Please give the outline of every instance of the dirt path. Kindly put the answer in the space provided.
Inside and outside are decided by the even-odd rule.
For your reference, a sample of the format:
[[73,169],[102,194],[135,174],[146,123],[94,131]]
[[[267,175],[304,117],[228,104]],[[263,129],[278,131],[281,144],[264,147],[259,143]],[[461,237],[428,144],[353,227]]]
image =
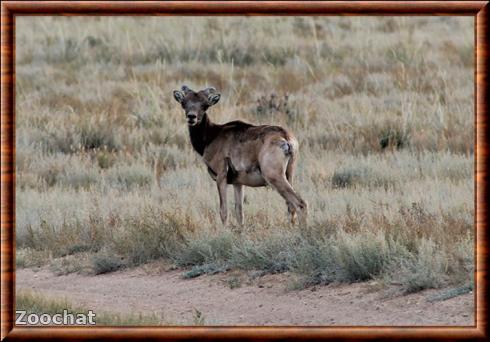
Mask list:
[[426,291],[411,295],[388,298],[378,291],[373,291],[373,286],[366,283],[362,284],[321,286],[299,291],[288,291],[286,287],[288,275],[270,275],[250,281],[242,274],[232,273],[188,279],[181,279],[182,271],[162,271],[152,274],[141,268],[103,275],[89,276],[74,274],[59,277],[46,270],[19,269],[16,273],[17,289],[31,289],[50,296],[65,297],[73,303],[98,311],[122,312],[154,312],[163,316],[165,321],[177,324],[193,324],[194,309],[201,311],[204,316],[206,325],[474,325],[473,307],[474,295],[468,294],[444,301],[430,302],[426,298],[435,291]]

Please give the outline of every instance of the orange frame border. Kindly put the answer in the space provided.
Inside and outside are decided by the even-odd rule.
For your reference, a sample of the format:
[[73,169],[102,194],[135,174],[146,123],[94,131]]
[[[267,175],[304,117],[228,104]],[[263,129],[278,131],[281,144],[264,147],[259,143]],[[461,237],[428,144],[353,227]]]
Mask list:
[[[366,339],[402,339],[487,340],[489,336],[487,317],[488,256],[487,205],[484,199],[488,193],[487,182],[488,146],[486,140],[488,128],[488,78],[489,56],[488,42],[489,34],[489,10],[488,1],[262,1],[169,1],[162,2],[74,1],[6,1],[1,3],[1,274],[1,339],[16,340],[47,339],[68,339],[72,340],[95,339],[146,339],[150,340],[173,339],[219,339],[230,338],[253,339]],[[15,281],[15,64],[15,17],[20,15],[268,15],[456,15],[475,16],[475,148],[476,264],[476,325],[471,327],[269,327],[60,327],[14,327]]]

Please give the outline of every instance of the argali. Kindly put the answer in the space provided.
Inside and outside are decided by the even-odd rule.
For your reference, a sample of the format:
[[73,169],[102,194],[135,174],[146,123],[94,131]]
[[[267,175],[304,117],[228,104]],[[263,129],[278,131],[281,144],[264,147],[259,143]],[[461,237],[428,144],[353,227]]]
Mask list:
[[216,124],[211,121],[206,112],[208,108],[216,104],[220,100],[220,95],[213,87],[195,92],[186,86],[182,86],[181,90],[174,90],[173,95],[176,101],[180,103],[185,113],[190,135],[190,140],[195,151],[201,155],[211,177],[216,181],[219,194],[220,206],[220,215],[223,225],[227,225],[227,185],[232,184],[234,188],[235,200],[235,211],[238,223],[243,225],[243,186],[258,187],[269,185],[273,188],[285,199],[291,222],[295,221],[296,212],[301,225],[306,225],[307,213],[307,204],[292,187],[293,176],[296,162],[298,157],[298,142],[292,134],[282,127],[270,125],[262,125],[258,126],[240,121],[233,121],[223,124]]

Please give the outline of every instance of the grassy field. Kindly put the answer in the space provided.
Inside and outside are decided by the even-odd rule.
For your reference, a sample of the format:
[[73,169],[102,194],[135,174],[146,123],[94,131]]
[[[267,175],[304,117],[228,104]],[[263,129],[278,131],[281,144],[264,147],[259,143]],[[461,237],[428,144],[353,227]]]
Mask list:
[[[17,291],[16,296],[16,310],[26,311],[26,317],[30,314],[35,314],[39,315],[46,314],[54,315],[60,313],[64,310],[74,315],[81,314],[88,315],[89,309],[82,307],[75,306],[71,302],[64,298],[47,298],[42,294],[31,291]],[[124,326],[128,326],[143,325],[147,326],[152,325],[164,325],[163,318],[155,314],[150,315],[136,314],[122,314],[107,312],[95,312],[95,325]]]
[[[18,17],[16,29],[16,140],[17,146],[16,217],[17,267],[49,266],[58,274],[77,272],[99,274],[163,258],[184,269],[186,278],[233,269],[255,270],[265,273],[290,271],[298,277],[294,287],[374,279],[398,286],[402,293],[449,286],[472,287],[474,264],[474,108],[473,19],[469,17],[290,17],[216,18]],[[222,228],[219,218],[217,190],[199,157],[191,148],[184,116],[171,94],[183,84],[198,89],[214,85],[222,94],[220,103],[208,111],[212,120],[219,123],[239,119],[255,123],[271,123],[290,127],[300,142],[300,156],[294,186],[309,205],[309,227],[302,229],[288,225],[285,202],[272,189],[245,189],[245,227]]]

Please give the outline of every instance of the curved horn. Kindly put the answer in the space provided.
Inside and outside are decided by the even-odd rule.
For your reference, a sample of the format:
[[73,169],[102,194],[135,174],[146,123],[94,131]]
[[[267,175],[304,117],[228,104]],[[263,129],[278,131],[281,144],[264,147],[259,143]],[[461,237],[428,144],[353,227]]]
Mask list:
[[205,89],[204,88],[203,93],[207,96],[211,95],[209,94],[214,94],[216,91],[217,90],[213,87],[209,87]]
[[192,90],[188,87],[185,85],[184,84],[181,88],[181,90],[185,92],[186,93],[192,92]]

